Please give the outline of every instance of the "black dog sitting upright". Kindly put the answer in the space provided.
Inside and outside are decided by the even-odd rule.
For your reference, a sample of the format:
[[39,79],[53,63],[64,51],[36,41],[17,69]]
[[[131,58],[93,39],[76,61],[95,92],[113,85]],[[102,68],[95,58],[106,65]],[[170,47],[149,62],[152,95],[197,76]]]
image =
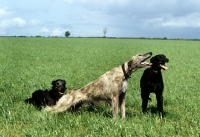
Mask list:
[[148,110],[147,109],[148,100],[151,100],[151,98],[149,98],[150,93],[154,93],[156,94],[157,104],[157,108],[159,112],[159,116],[161,113],[162,117],[164,116],[163,109],[163,93],[164,85],[162,77],[161,69],[166,70],[168,69],[165,65],[166,62],[169,62],[169,59],[164,55],[162,53],[151,58],[150,60],[151,64],[150,62],[151,67],[146,69],[143,74],[140,81],[141,92],[142,104],[142,110],[144,113]]
[[25,102],[33,105],[38,109],[41,110],[42,106],[50,106],[55,105],[57,101],[61,98],[64,93],[66,89],[66,81],[64,80],[58,79],[54,81],[52,81],[52,86],[51,90],[47,91],[49,90],[37,90],[32,93],[32,97],[25,100]]

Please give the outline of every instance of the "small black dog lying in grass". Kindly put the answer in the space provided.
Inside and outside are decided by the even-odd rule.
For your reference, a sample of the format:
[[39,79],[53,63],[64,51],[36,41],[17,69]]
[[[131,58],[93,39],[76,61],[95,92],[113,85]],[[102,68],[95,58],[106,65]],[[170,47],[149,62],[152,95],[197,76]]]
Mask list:
[[25,100],[25,102],[33,105],[38,109],[41,110],[42,108],[42,106],[51,106],[55,105],[58,100],[62,97],[66,89],[66,81],[64,80],[58,79],[54,81],[52,81],[52,89],[48,91],[49,90],[37,90],[32,93],[32,97]]
[[165,65],[166,62],[169,62],[169,59],[164,55],[162,53],[151,58],[150,60],[151,64],[150,62],[151,67],[146,69],[143,74],[140,80],[141,93],[142,103],[142,110],[144,113],[148,110],[147,109],[148,100],[151,100],[151,98],[149,98],[150,93],[154,93],[156,94],[157,104],[157,108],[159,112],[159,115],[164,116],[163,107],[163,93],[164,85],[162,77],[161,69],[166,70],[168,69]]

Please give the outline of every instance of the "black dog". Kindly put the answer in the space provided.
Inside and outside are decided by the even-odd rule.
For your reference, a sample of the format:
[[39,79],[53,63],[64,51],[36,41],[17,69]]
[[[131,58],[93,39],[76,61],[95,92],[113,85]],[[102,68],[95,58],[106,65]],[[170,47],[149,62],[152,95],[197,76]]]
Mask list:
[[49,90],[37,90],[32,93],[32,97],[25,100],[25,102],[33,105],[38,109],[41,110],[42,108],[42,106],[50,106],[55,105],[57,101],[61,98],[64,93],[66,89],[66,81],[64,80],[58,79],[54,81],[52,81],[52,85],[53,85],[51,90],[47,91]]
[[149,98],[150,93],[152,93],[152,92],[156,94],[157,104],[157,108],[159,112],[159,116],[161,114],[162,118],[164,116],[163,109],[163,93],[164,85],[162,77],[161,69],[166,70],[168,69],[165,65],[166,62],[169,62],[169,59],[164,55],[162,53],[151,58],[150,60],[151,64],[150,62],[151,67],[146,69],[143,74],[140,81],[141,92],[142,104],[142,110],[144,113],[148,110],[147,109],[148,100],[151,100],[151,98]]

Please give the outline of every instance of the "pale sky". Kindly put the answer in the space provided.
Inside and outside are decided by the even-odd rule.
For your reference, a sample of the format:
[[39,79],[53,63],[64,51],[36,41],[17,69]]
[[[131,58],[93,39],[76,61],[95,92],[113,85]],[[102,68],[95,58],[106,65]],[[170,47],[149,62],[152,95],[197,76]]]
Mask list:
[[14,0],[1,0],[0,5],[0,36],[18,36],[22,35],[27,36],[34,36],[38,35],[45,36],[64,36],[65,31],[71,31],[71,36],[76,37],[81,36],[83,37],[94,36],[102,37],[104,28],[107,28],[106,37],[149,37],[153,38],[156,37],[179,38],[196,38],[200,39],[200,0],[123,0]]

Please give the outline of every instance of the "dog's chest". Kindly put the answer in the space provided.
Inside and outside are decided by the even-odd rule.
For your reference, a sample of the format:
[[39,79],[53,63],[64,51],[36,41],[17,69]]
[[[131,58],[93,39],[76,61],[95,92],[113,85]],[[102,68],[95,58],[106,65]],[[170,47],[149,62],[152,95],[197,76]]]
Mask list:
[[149,76],[149,80],[152,82],[160,82],[162,79],[162,75],[160,71],[156,72],[152,71],[150,71]]
[[125,81],[123,81],[122,86],[122,92],[124,92],[125,93],[128,87],[128,83],[125,79]]

